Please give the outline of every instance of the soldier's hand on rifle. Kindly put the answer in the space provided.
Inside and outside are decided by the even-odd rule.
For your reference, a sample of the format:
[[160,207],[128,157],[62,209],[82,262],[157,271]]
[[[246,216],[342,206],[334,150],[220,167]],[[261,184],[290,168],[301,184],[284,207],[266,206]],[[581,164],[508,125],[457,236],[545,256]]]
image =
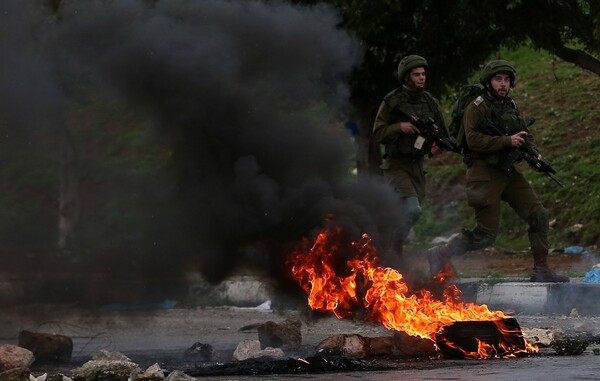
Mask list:
[[433,142],[431,149],[431,155],[436,155],[442,152],[443,152],[443,148],[442,148],[435,143],[437,142]]
[[403,133],[408,134],[418,134],[420,133],[419,129],[409,122],[400,122],[400,128]]
[[525,131],[521,131],[511,136],[511,143],[513,147],[520,147],[525,143],[526,135],[527,137],[527,132]]

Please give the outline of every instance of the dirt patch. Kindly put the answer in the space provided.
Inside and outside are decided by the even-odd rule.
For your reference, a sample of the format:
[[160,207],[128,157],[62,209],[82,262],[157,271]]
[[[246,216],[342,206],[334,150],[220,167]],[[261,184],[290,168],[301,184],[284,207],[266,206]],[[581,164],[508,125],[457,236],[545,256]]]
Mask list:
[[[485,250],[470,252],[462,256],[453,258],[452,262],[460,276],[464,278],[518,278],[529,279],[533,266],[533,259],[530,253],[492,248]],[[568,254],[561,252],[552,252],[547,259],[551,268],[558,273],[572,277],[583,277],[592,267],[600,262],[600,255],[596,253]],[[428,274],[428,263],[423,251],[419,249],[409,249],[409,261],[417,273]]]
[[[495,250],[491,250],[487,252],[472,253],[456,259],[455,264],[459,271],[469,276],[484,277],[482,276],[515,277],[529,277],[533,267],[533,257],[517,253],[505,252],[499,252]],[[556,272],[574,277],[583,276],[595,264],[599,262],[597,257],[565,254],[552,255],[548,257],[548,262],[551,268]]]

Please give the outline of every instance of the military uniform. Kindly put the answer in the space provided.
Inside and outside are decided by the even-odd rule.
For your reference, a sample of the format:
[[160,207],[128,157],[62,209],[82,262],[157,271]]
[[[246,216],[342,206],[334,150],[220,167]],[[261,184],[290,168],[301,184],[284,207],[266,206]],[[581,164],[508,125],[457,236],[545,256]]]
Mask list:
[[398,78],[403,85],[389,93],[385,96],[379,108],[372,131],[372,140],[381,147],[381,153],[382,161],[380,167],[386,182],[393,186],[399,197],[404,214],[403,225],[397,227],[392,249],[395,255],[390,265],[397,268],[404,273],[407,269],[403,256],[403,245],[412,227],[421,216],[421,208],[420,204],[425,196],[425,172],[423,168],[424,155],[430,155],[433,142],[431,138],[425,138],[415,133],[408,134],[401,131],[401,122],[405,120],[399,115],[399,111],[409,115],[413,115],[423,120],[433,118],[441,128],[446,128],[443,121],[443,116],[438,102],[431,94],[416,86],[410,88],[406,86],[406,80],[415,68],[428,68],[428,63],[423,57],[416,55],[410,55],[403,58],[398,65]]
[[[485,248],[493,244],[498,233],[501,211],[501,201],[507,202],[511,207],[529,226],[528,235],[534,259],[534,272],[531,281],[560,282],[567,282],[568,278],[554,274],[548,267],[547,262],[548,249],[549,213],[540,202],[529,182],[517,168],[513,167],[507,172],[503,167],[512,148],[511,136],[527,129],[526,124],[522,118],[514,101],[508,96],[501,99],[496,99],[485,92],[465,108],[463,122],[466,145],[464,153],[464,161],[467,167],[466,176],[466,188],[468,203],[475,211],[476,227],[472,230],[465,230],[460,234],[453,237],[448,244],[427,250],[432,276],[438,273],[453,255],[461,255],[467,251]],[[511,88],[514,84],[514,70],[510,64],[502,60],[497,60],[487,65],[481,77],[481,83],[485,86],[496,73],[509,73],[511,80]],[[485,118],[505,134],[501,136],[491,136],[480,131],[479,127]],[[531,139],[529,135],[525,139]]]
[[425,179],[423,167],[424,156],[430,154],[433,141],[429,138],[425,139],[417,134],[405,134],[400,129],[400,120],[394,116],[394,109],[397,108],[409,115],[415,115],[424,121],[431,116],[441,127],[445,128],[439,104],[437,100],[429,93],[425,91],[412,91],[403,86],[387,94],[380,106],[373,128],[373,138],[375,142],[380,144],[382,148],[382,162],[380,167],[387,182],[391,184],[399,195],[404,198],[409,197],[417,197],[421,202],[425,196]]
[[[467,146],[464,161],[467,165],[466,178],[466,185],[468,204],[475,210],[476,226],[474,239],[466,240],[464,249],[468,251],[483,248],[493,244],[498,233],[500,217],[500,207],[501,201],[507,202],[521,218],[530,223],[530,243],[533,251],[548,250],[547,227],[538,226],[534,217],[538,214],[547,215],[535,192],[523,174],[516,167],[508,173],[500,168],[506,160],[508,153],[512,148],[511,135],[527,130],[525,123],[519,114],[514,102],[508,97],[501,101],[496,100],[486,93],[478,98],[465,109],[464,122],[465,135]],[[495,125],[505,132],[506,136],[491,136],[480,132],[477,128],[481,122],[486,117]]]
[[423,166],[424,156],[430,154],[433,142],[430,138],[425,138],[417,134],[407,134],[401,131],[400,126],[401,120],[395,115],[398,109],[409,115],[414,115],[421,119],[426,120],[431,117],[438,122],[441,127],[445,128],[438,101],[426,91],[412,91],[403,86],[387,94],[381,104],[373,127],[373,138],[376,143],[380,144],[382,155],[381,167],[385,181],[391,185],[399,196],[404,215],[403,224],[397,227],[396,236],[392,248],[396,257],[390,265],[405,273],[407,269],[403,256],[403,246],[411,229],[421,216],[421,204],[426,192],[426,185],[425,172]]

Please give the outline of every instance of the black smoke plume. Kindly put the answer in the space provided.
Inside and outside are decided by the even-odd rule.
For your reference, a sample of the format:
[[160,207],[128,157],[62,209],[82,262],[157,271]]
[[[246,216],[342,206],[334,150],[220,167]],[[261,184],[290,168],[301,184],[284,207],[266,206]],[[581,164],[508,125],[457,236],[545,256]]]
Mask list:
[[[32,20],[44,20],[43,31],[19,37],[39,46],[45,57],[30,62],[56,95],[44,90],[28,101],[41,106],[77,94],[78,89],[114,94],[151,121],[147,127],[155,141],[169,148],[169,164],[155,174],[161,184],[140,191],[153,202],[144,219],[152,221],[153,229],[142,234],[147,250],[131,246],[127,255],[105,256],[114,268],[130,268],[114,264],[124,262],[151,274],[179,270],[185,265],[196,264],[207,278],[216,282],[231,274],[239,265],[251,263],[282,277],[284,259],[293,245],[328,222],[344,226],[353,238],[367,231],[383,246],[402,219],[393,192],[376,178],[361,178],[351,174],[355,146],[349,133],[342,128],[349,92],[347,81],[353,69],[361,62],[361,44],[338,26],[340,20],[332,8],[325,6],[299,7],[281,1],[163,0],[155,1],[91,1],[64,1],[54,15],[49,7],[44,15],[27,15]],[[113,182],[120,194],[131,191],[127,182]],[[16,108],[17,116],[27,119],[29,112]],[[65,107],[51,107],[64,113]],[[13,7],[22,2],[8,1]]]

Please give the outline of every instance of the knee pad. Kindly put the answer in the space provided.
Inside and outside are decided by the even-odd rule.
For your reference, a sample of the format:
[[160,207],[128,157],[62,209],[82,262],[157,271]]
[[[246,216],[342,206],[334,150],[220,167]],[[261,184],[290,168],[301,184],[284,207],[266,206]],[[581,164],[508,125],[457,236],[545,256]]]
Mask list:
[[529,225],[529,233],[536,233],[544,235],[547,235],[549,231],[549,214],[548,210],[543,207],[540,207],[531,214],[526,220]]
[[422,212],[422,208],[421,208],[417,197],[406,197],[403,203],[407,217],[408,223],[411,227],[414,225],[421,216]]

